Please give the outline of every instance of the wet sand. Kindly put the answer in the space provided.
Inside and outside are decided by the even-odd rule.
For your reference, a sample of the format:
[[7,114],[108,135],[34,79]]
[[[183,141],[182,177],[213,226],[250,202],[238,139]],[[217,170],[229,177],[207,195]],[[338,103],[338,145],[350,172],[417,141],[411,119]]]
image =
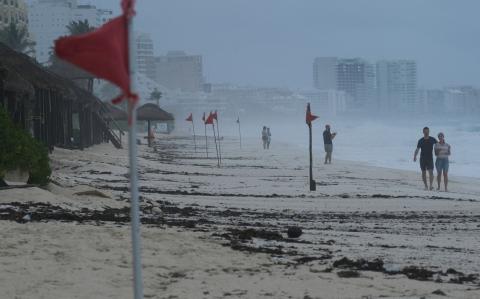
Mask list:
[[[147,298],[358,298],[366,297],[441,298],[443,293],[450,298],[480,298],[480,180],[451,176],[450,192],[423,191],[419,173],[367,166],[356,162],[336,161],[331,165],[322,165],[320,149],[315,155],[314,175],[318,191],[308,192],[307,152],[292,145],[272,143],[272,150],[264,151],[260,143],[248,140],[241,151],[235,140],[227,139],[222,142],[223,163],[221,168],[216,167],[216,158],[205,159],[204,147],[195,154],[191,138],[163,136],[153,148],[139,147],[144,252],[145,292]],[[9,298],[131,298],[130,240],[129,231],[127,150],[114,150],[111,145],[100,145],[84,151],[55,150],[52,159],[54,174],[48,190],[33,188],[0,191],[1,266],[0,285]],[[297,238],[288,238],[288,227],[301,227],[302,235]],[[87,190],[99,190],[100,194],[77,195]],[[22,219],[29,214],[29,222]]]

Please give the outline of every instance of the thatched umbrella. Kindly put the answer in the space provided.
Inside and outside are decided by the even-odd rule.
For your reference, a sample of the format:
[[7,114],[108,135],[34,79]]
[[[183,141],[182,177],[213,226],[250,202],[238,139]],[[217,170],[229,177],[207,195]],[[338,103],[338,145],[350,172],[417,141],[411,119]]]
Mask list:
[[151,126],[151,121],[173,121],[174,117],[172,114],[167,112],[156,105],[157,104],[149,103],[143,105],[137,109],[137,120],[143,121],[147,121],[148,125],[148,143],[151,147],[151,138],[150,134]]

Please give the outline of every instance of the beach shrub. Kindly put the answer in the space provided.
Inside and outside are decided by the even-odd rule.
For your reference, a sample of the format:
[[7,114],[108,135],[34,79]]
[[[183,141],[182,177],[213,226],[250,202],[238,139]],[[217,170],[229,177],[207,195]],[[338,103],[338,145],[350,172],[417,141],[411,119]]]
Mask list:
[[29,179],[28,183],[35,184],[44,185],[48,184],[51,171],[49,164],[48,151],[44,145],[35,139],[29,134],[22,129],[14,125],[4,108],[0,106],[0,179],[4,176],[6,171],[11,170],[20,169],[29,172]]

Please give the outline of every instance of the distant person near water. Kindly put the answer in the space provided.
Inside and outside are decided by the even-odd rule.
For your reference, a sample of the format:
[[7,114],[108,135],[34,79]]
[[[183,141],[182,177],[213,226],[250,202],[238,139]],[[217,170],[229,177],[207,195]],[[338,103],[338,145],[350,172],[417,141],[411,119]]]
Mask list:
[[435,154],[437,158],[435,164],[437,171],[437,182],[438,186],[437,190],[440,190],[441,181],[442,173],[443,172],[445,192],[448,192],[448,179],[449,161],[449,157],[451,153],[451,148],[449,144],[445,142],[445,137],[443,133],[438,133],[439,142],[435,144],[434,149]]
[[271,135],[270,128],[267,128],[267,149],[269,149],[271,141]]
[[333,148],[333,143],[332,141],[335,137],[337,133],[331,133],[330,129],[330,125],[327,124],[325,127],[326,128],[324,132],[323,131],[324,147],[326,153],[325,157],[325,161],[324,164],[331,164]]
[[263,148],[266,149],[267,149],[268,135],[267,127],[265,126],[264,125],[262,132],[262,136]]
[[[416,149],[414,155],[414,162],[416,162],[418,153],[421,149],[420,158],[420,166],[422,173],[422,178],[425,186],[425,190],[433,190],[432,184],[434,179],[433,174],[434,163],[433,162],[433,150],[434,146],[437,142],[437,140],[429,135],[429,128],[424,126],[423,131],[423,137],[418,141]],[[429,175],[429,187],[427,183],[426,173],[428,169]]]

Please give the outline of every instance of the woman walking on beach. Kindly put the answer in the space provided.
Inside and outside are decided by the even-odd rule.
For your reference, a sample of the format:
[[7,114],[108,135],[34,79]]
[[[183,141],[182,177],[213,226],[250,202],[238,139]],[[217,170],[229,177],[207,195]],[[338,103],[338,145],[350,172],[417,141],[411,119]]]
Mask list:
[[451,148],[449,144],[445,142],[445,137],[443,133],[438,133],[439,142],[435,144],[434,149],[435,154],[437,158],[435,164],[437,171],[437,184],[438,182],[437,190],[440,190],[441,181],[442,173],[443,172],[445,192],[448,192],[448,179],[449,161],[449,157],[451,153]]
[[263,148],[266,149],[267,147],[268,137],[267,128],[268,127],[264,126],[262,132],[262,136]]

